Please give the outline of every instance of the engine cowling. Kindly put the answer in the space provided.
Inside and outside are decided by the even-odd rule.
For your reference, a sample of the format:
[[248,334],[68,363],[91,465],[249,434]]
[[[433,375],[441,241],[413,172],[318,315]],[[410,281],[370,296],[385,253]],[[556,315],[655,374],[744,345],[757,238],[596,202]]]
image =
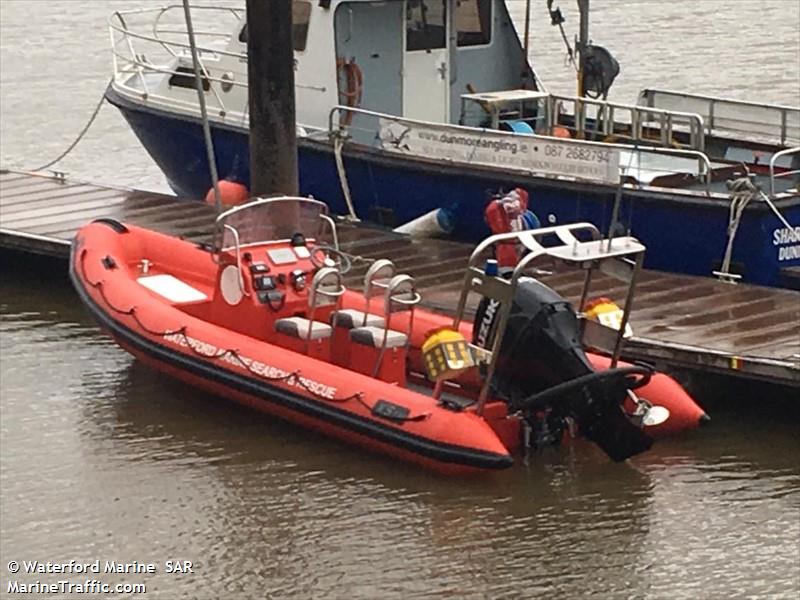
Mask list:
[[[630,369],[595,370],[584,352],[578,318],[571,304],[549,287],[532,278],[521,278],[517,284],[491,384],[493,395],[504,399],[515,410],[522,410],[532,422],[543,412],[561,419],[572,418],[585,436],[595,442],[613,459],[620,460],[647,450],[653,442],[624,412],[622,406],[632,385]],[[479,305],[473,326],[473,344],[489,349],[496,337],[500,304],[496,300],[484,298]]]

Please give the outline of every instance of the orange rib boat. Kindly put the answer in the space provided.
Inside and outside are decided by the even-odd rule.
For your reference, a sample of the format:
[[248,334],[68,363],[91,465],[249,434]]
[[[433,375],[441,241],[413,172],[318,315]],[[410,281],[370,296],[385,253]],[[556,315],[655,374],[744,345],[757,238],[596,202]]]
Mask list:
[[[454,318],[422,310],[412,276],[397,273],[389,260],[376,260],[367,271],[361,291],[344,288],[342,276],[349,268],[349,257],[338,249],[335,224],[323,203],[310,199],[288,197],[258,200],[223,213],[216,221],[214,244],[196,244],[104,218],[82,228],[74,239],[70,269],[72,281],[92,315],[121,346],[145,363],[186,382],[242,404],[343,440],[449,473],[507,468],[520,447],[548,443],[573,424],[617,461],[650,448],[650,432],[680,420],[680,429],[696,426],[704,413],[676,382],[646,367],[618,363],[622,332],[583,318],[551,290],[524,274],[535,255],[557,256],[569,244],[586,254],[584,269],[615,261],[632,275],[642,261],[623,262],[641,246],[629,239],[627,249],[604,251],[595,240],[581,241],[572,234],[593,226],[581,225],[494,236],[477,248],[466,272],[462,300]],[[483,258],[494,243],[508,241],[511,235],[530,250],[513,274],[502,276]],[[584,354],[580,330],[585,338],[616,340],[607,357]],[[462,320],[470,293],[482,295],[475,326]],[[536,240],[554,233],[564,244],[546,248]]]

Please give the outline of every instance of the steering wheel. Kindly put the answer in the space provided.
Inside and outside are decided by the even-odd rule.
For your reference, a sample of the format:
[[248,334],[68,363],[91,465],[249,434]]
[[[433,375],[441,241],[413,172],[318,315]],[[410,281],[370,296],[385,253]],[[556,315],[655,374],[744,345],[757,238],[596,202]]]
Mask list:
[[336,266],[341,274],[345,274],[351,270],[352,266],[351,258],[345,253],[331,246],[325,245],[315,245],[309,248],[309,258],[312,264],[318,269],[324,267]]

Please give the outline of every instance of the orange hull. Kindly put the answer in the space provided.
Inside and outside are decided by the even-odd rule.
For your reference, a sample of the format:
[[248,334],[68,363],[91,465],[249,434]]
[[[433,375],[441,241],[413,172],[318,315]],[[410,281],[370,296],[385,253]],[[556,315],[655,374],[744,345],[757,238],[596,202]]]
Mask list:
[[[520,420],[507,414],[505,403],[490,400],[482,417],[470,407],[461,410],[443,405],[429,395],[369,374],[359,364],[344,366],[332,363],[331,350],[316,342],[302,350],[274,333],[277,317],[300,314],[307,301],[302,292],[288,287],[280,307],[259,301],[250,272],[244,283],[245,299],[233,304],[220,292],[224,255],[219,265],[207,250],[189,242],[112,221],[98,221],[80,229],[73,245],[70,273],[78,293],[98,322],[127,350],[147,364],[184,381],[260,411],[369,449],[449,473],[456,473],[507,468],[513,464],[511,454],[520,444]],[[640,393],[653,403],[669,407],[672,417],[657,432],[664,433],[696,426],[702,412],[677,383],[664,375],[656,375]],[[402,363],[403,380],[407,371],[423,371],[420,349],[428,331],[452,323],[447,317],[417,309],[410,335],[408,355],[389,356],[386,360]],[[178,279],[182,287],[169,293],[181,295],[188,289],[192,295],[171,300],[144,285],[158,276]],[[347,291],[342,298],[343,308],[363,308],[363,295]],[[474,383],[467,377],[460,383],[468,396]],[[402,312],[392,324],[404,328]],[[347,351],[352,360],[360,360],[356,351]],[[255,248],[247,255],[263,253],[263,249]],[[602,366],[603,357],[595,357],[595,364]]]
[[[510,467],[514,459],[487,422],[472,411],[453,412],[439,406],[430,397],[294,352],[242,332],[268,331],[269,311],[261,306],[237,309],[212,301],[205,305],[174,307],[137,283],[136,269],[145,255],[154,270],[169,264],[169,270],[211,297],[217,268],[207,252],[190,243],[131,226],[122,234],[104,222],[85,226],[76,237],[69,272],[80,295],[97,321],[125,348],[146,363],[177,378],[250,407],[341,439],[449,473]],[[374,415],[374,407],[378,401],[390,402],[409,411],[403,419],[393,419]],[[191,314],[204,312],[229,326],[223,327]]]

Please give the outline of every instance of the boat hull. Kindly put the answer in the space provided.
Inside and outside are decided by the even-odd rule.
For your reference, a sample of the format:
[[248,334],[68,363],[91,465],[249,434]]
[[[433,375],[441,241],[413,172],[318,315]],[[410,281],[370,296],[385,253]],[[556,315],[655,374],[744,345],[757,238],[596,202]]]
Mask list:
[[[483,215],[489,192],[521,186],[530,191],[530,206],[543,224],[589,221],[606,231],[611,220],[616,188],[608,185],[530,176],[477,167],[465,170],[457,165],[389,155],[375,150],[345,145],[344,163],[356,213],[361,217],[393,228],[441,206],[453,209],[456,237],[474,242],[489,234]],[[729,199],[707,197],[700,191],[658,188],[625,189],[618,220],[647,246],[646,268],[708,276],[720,267],[728,240]],[[106,98],[119,109],[178,195],[203,199],[212,185],[200,123],[187,117],[170,114],[149,106],[141,107],[109,87]],[[800,266],[800,240],[796,231],[782,236],[785,226],[764,203],[752,203],[743,215],[734,243],[731,270],[750,282],[764,285],[792,287],[797,284],[787,269]],[[331,144],[302,137],[297,141],[300,193],[324,199],[336,213],[346,214],[347,210]],[[212,124],[219,177],[249,184],[249,154],[247,130]],[[800,223],[800,196],[783,201],[780,210],[789,223]]]
[[[475,369],[466,371],[457,381],[459,401],[440,402],[431,396],[432,386],[415,375],[426,370],[421,350],[430,332],[452,325],[452,318],[421,309],[395,314],[391,326],[409,333],[408,346],[388,354],[377,377],[371,367],[375,359],[357,348],[349,336],[334,342],[341,330],[317,343],[294,344],[297,338],[280,333],[289,316],[304,312],[308,304],[307,287],[286,286],[285,269],[302,272],[308,257],[279,268],[282,250],[292,252],[284,241],[265,246],[259,243],[247,245],[247,263],[266,252],[276,271],[267,269],[283,288],[280,306],[254,292],[261,289],[249,269],[245,278],[238,267],[242,294],[234,300],[227,282],[236,257],[225,250],[211,256],[208,247],[108,219],[100,219],[78,230],[71,253],[70,274],[76,290],[95,319],[120,345],[143,362],[171,376],[251,408],[372,450],[448,473],[503,469],[514,463],[511,455],[521,444],[521,417],[509,414],[506,402],[490,398],[481,416],[477,415],[475,399],[482,382]],[[652,403],[669,409],[669,432],[695,428],[702,412],[680,386],[664,375],[667,385],[655,386],[656,377],[639,391]],[[336,308],[366,310],[364,294],[344,289]],[[608,359],[591,356],[597,370],[608,368]],[[469,340],[472,334],[470,323],[461,322],[462,335]],[[322,322],[335,321],[333,312],[318,316]],[[251,266],[263,274],[267,263],[253,262]],[[414,378],[414,385],[405,386],[406,376]]]
[[[71,258],[70,273],[74,286],[93,317],[122,347],[147,364],[167,374],[238,403],[335,438],[446,473],[457,474],[506,468],[514,464],[511,455],[487,422],[471,412],[453,412],[437,406],[433,400],[390,384],[358,374],[220,327],[206,324],[188,314],[164,306],[133,279],[126,265],[137,264],[139,256],[128,254],[114,239],[127,234],[105,223],[94,223],[79,231]],[[410,417],[406,420],[383,419],[370,410],[381,399],[409,409]],[[201,251],[178,239],[163,249],[162,263],[183,250],[196,254]],[[137,240],[131,247],[152,249],[152,245]],[[187,263],[173,265],[178,272],[186,267]],[[160,258],[148,252],[157,265]],[[167,239],[152,232],[151,236]]]

